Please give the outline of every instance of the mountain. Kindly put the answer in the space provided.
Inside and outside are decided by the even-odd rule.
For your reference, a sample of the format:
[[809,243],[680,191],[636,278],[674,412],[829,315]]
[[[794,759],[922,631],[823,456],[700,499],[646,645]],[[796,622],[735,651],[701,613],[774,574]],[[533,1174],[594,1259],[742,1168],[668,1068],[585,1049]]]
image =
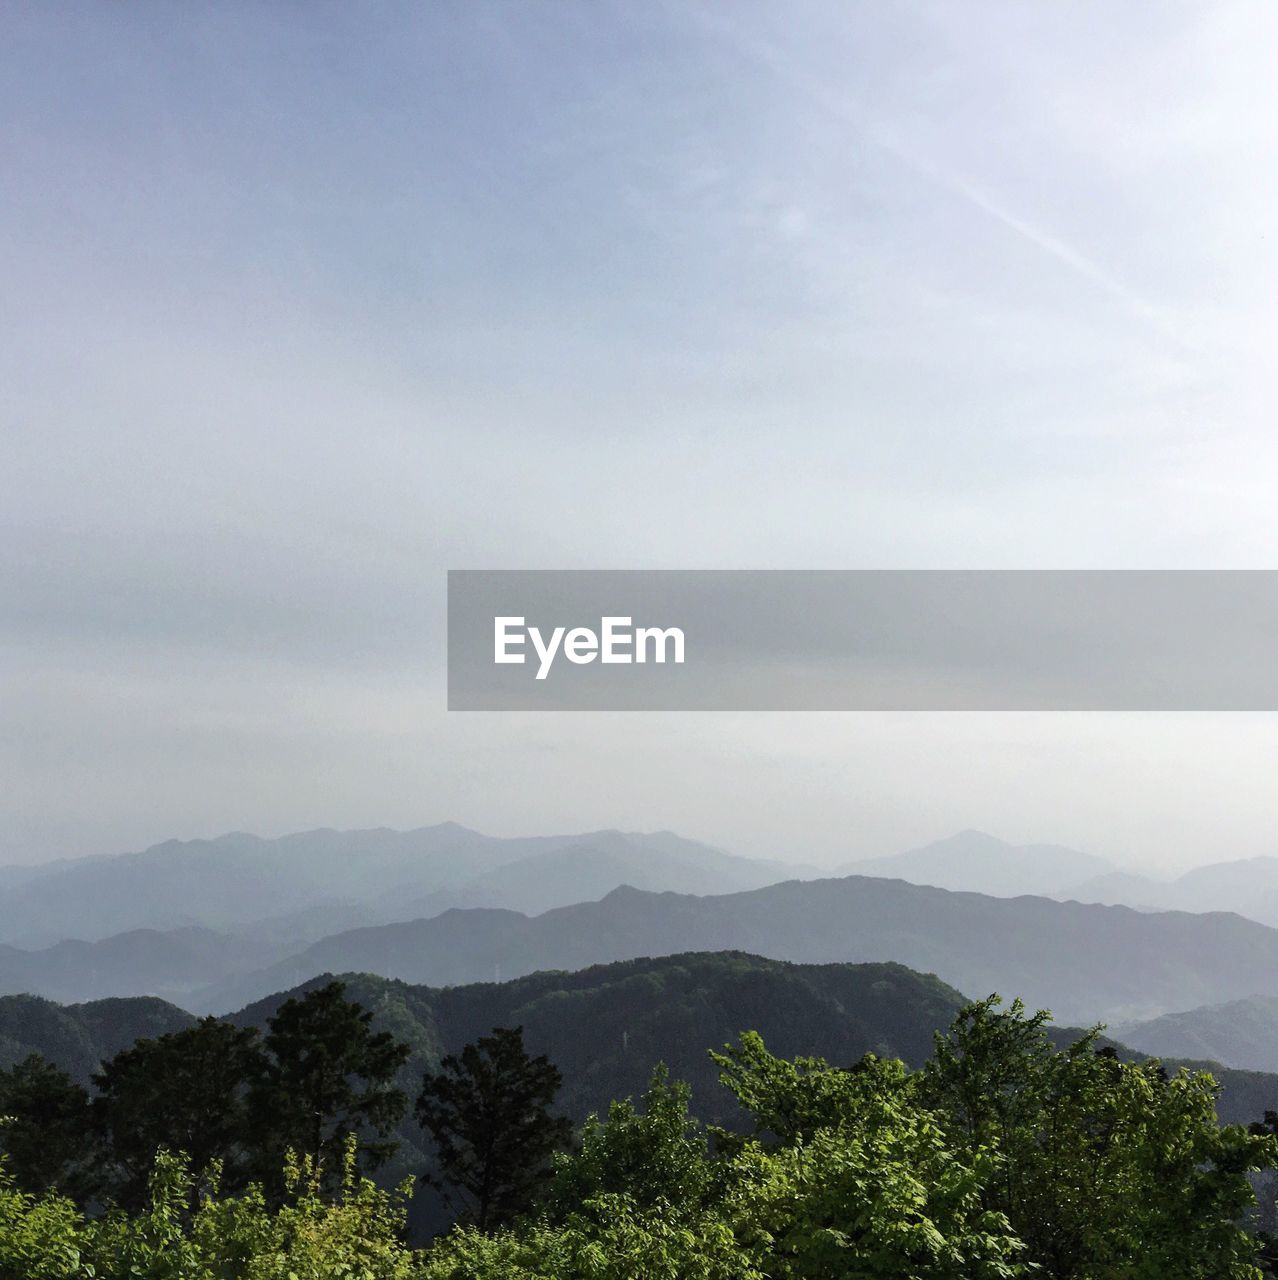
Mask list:
[[[497,1026],[523,1026],[531,1051],[547,1053],[565,1075],[561,1107],[579,1121],[612,1099],[642,1092],[656,1063],[664,1060],[674,1076],[690,1081],[701,1117],[725,1122],[733,1108],[705,1051],[734,1040],[745,1029],[758,1029],[773,1050],[783,1055],[816,1054],[848,1064],[870,1051],[919,1064],[931,1052],[934,1032],[948,1025],[964,998],[938,979],[892,964],[840,965],[793,965],[732,951],[647,958],[565,972],[541,972],[506,982],[435,988],[358,974],[345,976],[349,995],[374,1011],[375,1023],[414,1047],[408,1073],[415,1090],[423,1070]],[[261,1025],[293,990],[269,996],[229,1017],[239,1025]],[[304,991],[329,980],[325,974],[302,985]]]
[[263,936],[254,940],[232,937],[201,928],[189,927],[170,931],[136,930],[95,942],[64,941],[47,948],[29,951],[0,944],[0,992],[35,994],[70,1003],[113,996],[156,995],[178,1003],[207,985],[214,974],[229,978],[279,960],[286,949],[278,939]]
[[1110,905],[1126,905],[1138,910],[1167,910],[1174,909],[1170,883],[1133,873],[1117,871],[1089,878],[1081,883],[1048,895],[1059,899]]
[[21,995],[0,997],[0,1070],[13,1065],[35,1052],[53,1061],[85,1084],[104,1058],[110,1058],[142,1037],[151,1037],[182,1029],[195,1021],[192,1015],[162,1000],[145,997],[104,1000],[75,1005],[61,1005],[39,997]]
[[[758,1030],[773,1051],[787,1057],[806,1053],[847,1065],[869,1051],[918,1065],[931,1053],[933,1034],[948,1026],[965,997],[941,980],[896,964],[792,964],[737,952],[683,954],[593,966],[574,972],[541,972],[504,982],[437,988],[363,974],[344,974],[349,996],[373,1012],[375,1028],[389,1031],[413,1050],[402,1076],[404,1087],[415,1094],[423,1071],[435,1068],[440,1058],[498,1026],[522,1025],[531,1051],[547,1053],[565,1075],[561,1105],[576,1121],[605,1108],[609,1100],[642,1092],[656,1062],[665,1061],[674,1076],[691,1082],[695,1112],[705,1120],[729,1124],[736,1113],[705,1053],[735,1039],[745,1028]],[[99,1061],[142,1035],[154,1035],[190,1024],[191,1016],[161,1001],[141,998],[63,1007],[30,997],[0,998],[0,1067],[36,1050],[85,1079]],[[1217,1070],[1225,1088],[1221,1118],[1250,1121],[1278,1103],[1278,1078],[1266,1073]],[[330,980],[324,973],[291,990],[279,992],[228,1016],[237,1025],[262,1026],[284,1000]],[[420,1137],[409,1123],[402,1136],[409,1144],[404,1166],[421,1156],[413,1147]],[[1062,1027],[1056,1035],[1063,1044],[1076,1034]]]
[[597,899],[619,886],[702,895],[758,887],[801,874],[812,878],[819,874],[816,869],[771,861],[745,859],[687,841],[666,832],[645,836],[637,847],[634,836],[599,831],[495,867],[458,886],[400,902],[398,919],[439,914],[453,908],[492,907],[537,914],[556,907]]
[[354,930],[325,939],[281,963],[199,995],[197,1009],[231,1008],[305,980],[317,972],[368,972],[416,983],[458,984],[515,977],[542,969],[580,969],[588,965],[697,950],[741,950],[802,963],[894,961],[924,972],[937,972],[968,993],[1014,992],[1070,1023],[1100,1018],[1145,1019],[1192,1002],[1207,1003],[1242,997],[1256,989],[1256,975],[1278,972],[1278,931],[1230,914],[1157,913],[1031,897],[1006,899],[866,877],[790,882],[740,893],[701,897],[619,888],[597,902],[558,908],[533,917],[501,909],[452,910],[432,919]]
[[1065,886],[1112,871],[1112,865],[1103,858],[1061,846],[1046,844],[1013,845],[979,831],[967,830],[928,845],[894,855],[844,864],[839,870],[845,874],[901,879],[915,884],[1008,897],[1030,894],[1052,895]]
[[1232,911],[1263,923],[1278,926],[1278,857],[1262,856],[1248,859],[1216,863],[1194,869],[1173,880],[1164,882],[1141,876],[1121,874],[1091,877],[1052,895],[1084,902],[1120,903],[1148,910]]
[[[385,923],[456,906],[500,905],[530,912],[573,902],[628,882],[689,892],[725,892],[772,883],[785,876],[816,873],[774,862],[741,858],[673,834],[604,831],[564,836],[497,838],[447,823],[406,832],[388,830],[303,832],[271,840],[237,832],[211,840],[169,841],[138,853],[61,862],[44,868],[10,868],[0,875],[0,942],[31,949],[73,938],[91,942],[143,929],[165,932],[195,926],[222,932],[285,935],[298,947],[334,931],[365,923]],[[529,858],[531,866],[500,874]]]
[[1244,999],[1167,1014],[1147,1021],[1125,1023],[1114,1028],[1114,1034],[1135,1048],[1157,1056],[1208,1058],[1236,1068],[1278,1073],[1278,996],[1253,995]]

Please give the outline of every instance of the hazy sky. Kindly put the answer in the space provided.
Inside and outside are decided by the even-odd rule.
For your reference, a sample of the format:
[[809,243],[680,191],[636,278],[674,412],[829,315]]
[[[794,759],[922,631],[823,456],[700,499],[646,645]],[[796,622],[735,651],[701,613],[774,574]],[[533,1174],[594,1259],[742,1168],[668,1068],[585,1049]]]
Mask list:
[[1276,716],[464,715],[443,712],[444,571],[449,567],[1273,567],[1278,518],[1278,82],[1272,74],[1278,7],[1264,1],[1207,5],[456,3],[427,4],[7,4],[0,57],[0,861],[137,847],[170,836],[457,820],[494,833],[665,826],[744,852],[823,859],[887,852],[971,825],[1156,866],[1275,852]]

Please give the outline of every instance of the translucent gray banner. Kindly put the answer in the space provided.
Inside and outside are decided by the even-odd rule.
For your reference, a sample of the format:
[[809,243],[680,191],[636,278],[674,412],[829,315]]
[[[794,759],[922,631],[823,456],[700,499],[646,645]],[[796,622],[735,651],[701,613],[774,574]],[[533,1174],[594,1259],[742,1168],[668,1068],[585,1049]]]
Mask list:
[[458,710],[1278,710],[1278,571],[697,571],[451,571],[448,576],[448,706]]

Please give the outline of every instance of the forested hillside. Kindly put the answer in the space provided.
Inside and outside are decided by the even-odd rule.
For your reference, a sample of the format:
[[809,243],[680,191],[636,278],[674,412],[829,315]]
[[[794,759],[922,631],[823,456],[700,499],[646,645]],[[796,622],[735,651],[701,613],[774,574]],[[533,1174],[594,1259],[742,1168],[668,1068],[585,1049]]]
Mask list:
[[41,997],[21,995],[0,997],[0,1069],[8,1067],[37,1052],[85,1084],[104,1058],[109,1058],[141,1037],[153,1037],[181,1029],[195,1022],[194,1016],[164,1001],[146,997],[115,998],[76,1005],[60,1005]]
[[[104,1062],[92,1098],[52,1066],[32,1057],[0,1077],[0,1243],[0,1274],[30,1280],[191,1280],[214,1276],[384,1280],[764,1280],[861,1276],[897,1280],[1086,1280],[1103,1275],[1252,1280],[1273,1272],[1272,1241],[1255,1229],[1273,1213],[1248,1180],[1278,1168],[1275,1115],[1256,1126],[1220,1125],[1213,1077],[1124,1059],[1094,1034],[1049,1033],[1042,1017],[994,998],[955,1008],[956,992],[896,966],[797,967],[731,954],[684,956],[456,991],[430,991],[383,980],[311,983],[305,993],[243,1011],[234,1024],[213,1019],[136,1045]],[[776,1054],[756,1029],[742,1029],[707,1058],[714,1081],[690,1086],[657,1067],[636,1097],[614,1099],[580,1128],[562,1116],[561,1070],[518,1028],[480,1030],[490,1017],[526,1016],[565,1051],[595,1031],[606,1051],[579,1055],[575,1074],[622,1078],[661,1041],[682,1052],[694,1037],[731,1026],[754,1011],[793,1052]],[[925,1026],[946,1009],[952,1014],[915,1070],[892,1055],[923,1043]],[[835,1022],[839,1059],[813,1056],[816,1019]],[[578,1107],[603,1081],[595,1078],[576,1097]],[[646,1046],[631,1054],[629,1027]],[[731,1130],[704,1128],[717,1115]]]
[[[351,996],[371,1011],[375,1028],[389,1032],[412,1050],[401,1081],[408,1088],[443,1056],[499,1025],[523,1025],[530,1046],[549,1055],[564,1071],[562,1106],[577,1121],[618,1097],[641,1092],[656,1061],[690,1083],[697,1112],[710,1120],[731,1120],[706,1052],[753,1028],[786,1055],[815,1054],[835,1063],[852,1061],[868,1051],[918,1064],[931,1052],[933,1034],[948,1024],[965,997],[947,983],[896,964],[799,965],[736,952],[684,954],[594,966],[574,972],[548,970],[509,981],[436,988],[360,973],[342,975]],[[193,1015],[157,999],[117,999],[70,1007],[32,997],[0,998],[0,1067],[37,1051],[85,1083],[101,1061],[142,1035],[152,1036],[193,1024]],[[1278,1075],[1211,1066],[1224,1087],[1219,1109],[1226,1120],[1249,1121],[1278,1106]],[[324,985],[326,973],[225,1016],[236,1025],[260,1027],[285,1000]],[[1173,1057],[1201,1065],[1208,1055],[1196,1053]],[[411,1129],[404,1136],[411,1146],[419,1136]],[[1062,1043],[1078,1031],[1060,1030]]]

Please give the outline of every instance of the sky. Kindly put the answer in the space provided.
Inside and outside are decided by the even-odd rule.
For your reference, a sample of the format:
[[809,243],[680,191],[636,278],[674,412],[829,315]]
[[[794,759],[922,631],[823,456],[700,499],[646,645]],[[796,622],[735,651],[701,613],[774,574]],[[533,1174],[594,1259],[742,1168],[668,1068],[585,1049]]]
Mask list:
[[495,834],[666,827],[740,852],[822,862],[882,854],[975,826],[1014,840],[1062,842],[1151,870],[1276,852],[1278,717],[1263,715],[449,714],[444,708],[444,586],[448,568],[1276,568],[1278,328],[1277,8],[1264,2],[1203,5],[457,3],[5,5],[0,81],[0,862],[30,862],[223,832],[461,822]]

